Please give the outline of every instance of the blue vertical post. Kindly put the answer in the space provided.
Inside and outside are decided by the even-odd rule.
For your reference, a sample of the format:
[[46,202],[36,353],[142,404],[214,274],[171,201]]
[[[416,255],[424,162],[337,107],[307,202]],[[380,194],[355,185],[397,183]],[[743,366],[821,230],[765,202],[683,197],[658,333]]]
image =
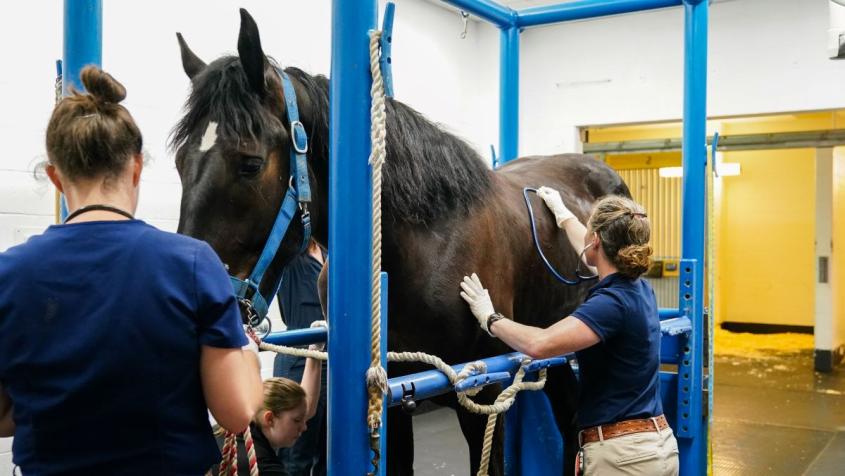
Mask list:
[[[381,361],[383,368],[387,369],[388,333],[388,273],[382,271],[381,276]],[[387,417],[388,399],[385,395],[382,411],[382,425],[380,431],[380,450],[381,458],[379,476],[387,476]]]
[[[72,85],[79,90],[84,90],[78,76],[83,67],[90,64],[101,65],[102,61],[102,0],[64,0],[63,36],[63,59],[61,63],[62,92],[64,96],[68,95]],[[68,214],[65,198],[61,195],[59,201],[59,215],[60,221],[64,221]]]
[[63,69],[62,73],[63,83],[63,94],[67,95],[71,85],[81,90],[82,86],[79,80],[79,73],[83,67],[90,64],[101,65],[102,61],[102,0],[64,0],[64,26]]
[[331,258],[331,271],[329,277],[329,290],[328,437],[328,471],[330,475],[366,474],[370,470],[368,432],[366,418],[367,399],[365,375],[369,366],[371,277],[370,273],[372,238],[370,230],[371,208],[371,185],[368,159],[370,152],[370,76],[368,46],[368,31],[376,27],[377,5],[376,0],[332,0],[332,40],[330,100],[329,254]]
[[503,164],[516,158],[518,154],[519,112],[519,28],[513,25],[501,28],[500,45],[500,91],[499,146],[499,163]]
[[705,332],[703,312],[703,297],[705,242],[705,176],[707,155],[706,150],[706,92],[708,21],[708,2],[701,0],[684,0],[685,16],[685,48],[683,153],[683,199],[682,258],[696,261],[692,282],[694,302],[690,315],[693,330],[689,344],[691,346],[689,428],[675,428],[679,435],[681,475],[707,475],[708,460],[707,441],[707,425],[703,415],[703,365],[704,361],[703,336]]

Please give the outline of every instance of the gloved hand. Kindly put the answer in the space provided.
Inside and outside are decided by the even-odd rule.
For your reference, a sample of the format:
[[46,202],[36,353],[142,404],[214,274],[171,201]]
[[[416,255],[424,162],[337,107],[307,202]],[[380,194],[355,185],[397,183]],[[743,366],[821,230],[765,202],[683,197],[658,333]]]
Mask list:
[[560,194],[557,190],[544,186],[537,189],[537,195],[544,200],[545,204],[552,212],[554,214],[557,225],[562,228],[565,222],[570,219],[576,216],[567,208],[563,202]]
[[254,337],[254,332],[249,325],[244,324],[243,327],[248,343],[242,347],[243,351],[247,352],[247,351],[255,353],[256,357],[259,357],[259,363],[260,361],[259,352],[259,348],[257,343]]
[[[325,350],[325,342],[320,342],[316,343],[309,344],[308,350],[319,351],[321,352]],[[318,320],[313,322],[310,326],[312,328],[318,327],[322,327],[327,328],[327,323],[323,320]]]
[[477,275],[474,273],[470,276],[465,276],[461,284],[462,291],[459,295],[469,304],[471,311],[476,318],[483,329],[489,334],[488,320],[495,311],[487,289],[484,288]]

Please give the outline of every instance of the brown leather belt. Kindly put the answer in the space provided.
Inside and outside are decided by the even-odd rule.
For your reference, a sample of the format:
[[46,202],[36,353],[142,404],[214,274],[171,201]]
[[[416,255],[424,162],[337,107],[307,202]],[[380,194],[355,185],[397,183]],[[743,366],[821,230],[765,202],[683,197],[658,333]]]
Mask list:
[[652,418],[627,420],[611,424],[592,427],[582,430],[579,434],[581,445],[593,442],[610,439],[630,434],[646,432],[657,432],[670,427],[664,415]]

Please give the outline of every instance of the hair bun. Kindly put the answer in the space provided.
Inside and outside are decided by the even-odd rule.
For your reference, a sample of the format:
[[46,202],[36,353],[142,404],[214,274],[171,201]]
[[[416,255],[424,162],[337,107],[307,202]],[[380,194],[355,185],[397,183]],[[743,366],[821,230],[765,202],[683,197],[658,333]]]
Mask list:
[[95,98],[98,102],[117,103],[121,102],[126,96],[126,91],[125,87],[108,73],[95,66],[90,65],[83,68],[80,74],[82,83],[89,94]]
[[650,257],[652,254],[652,248],[647,244],[637,245],[633,244],[624,247],[618,251],[617,258],[617,266],[622,274],[626,275],[633,278],[637,278],[649,269],[651,262]]

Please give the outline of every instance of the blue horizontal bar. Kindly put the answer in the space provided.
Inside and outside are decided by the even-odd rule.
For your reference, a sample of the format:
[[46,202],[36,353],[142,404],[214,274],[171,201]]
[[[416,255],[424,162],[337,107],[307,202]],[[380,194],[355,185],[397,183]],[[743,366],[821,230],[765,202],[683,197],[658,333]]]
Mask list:
[[325,342],[327,339],[327,329],[323,327],[292,330],[271,333],[262,340],[270,344],[290,346],[305,345],[320,342]]
[[683,0],[577,0],[569,2],[553,5],[529,8],[517,12],[516,26],[521,27],[537,26],[566,21],[578,20],[662,8],[678,6],[682,5]]
[[[405,390],[410,390],[413,383],[414,391],[414,400],[419,401],[452,391],[453,387],[446,376],[438,370],[432,370],[414,374],[388,379],[388,406],[394,406],[400,404]],[[488,373],[508,372],[512,375],[517,371],[523,359],[527,358],[524,354],[517,352],[506,354],[480,360],[486,364]],[[465,364],[451,366],[456,372],[460,372]]]
[[485,373],[468,377],[456,384],[454,388],[456,392],[462,392],[477,387],[485,385],[506,382],[512,379],[511,372],[496,372],[494,373]]
[[674,308],[661,308],[658,310],[659,316],[660,321],[671,318],[680,317],[685,315],[680,309]]
[[452,5],[468,13],[492,23],[501,28],[509,27],[515,24],[516,16],[516,11],[490,0],[441,0],[444,2]]

